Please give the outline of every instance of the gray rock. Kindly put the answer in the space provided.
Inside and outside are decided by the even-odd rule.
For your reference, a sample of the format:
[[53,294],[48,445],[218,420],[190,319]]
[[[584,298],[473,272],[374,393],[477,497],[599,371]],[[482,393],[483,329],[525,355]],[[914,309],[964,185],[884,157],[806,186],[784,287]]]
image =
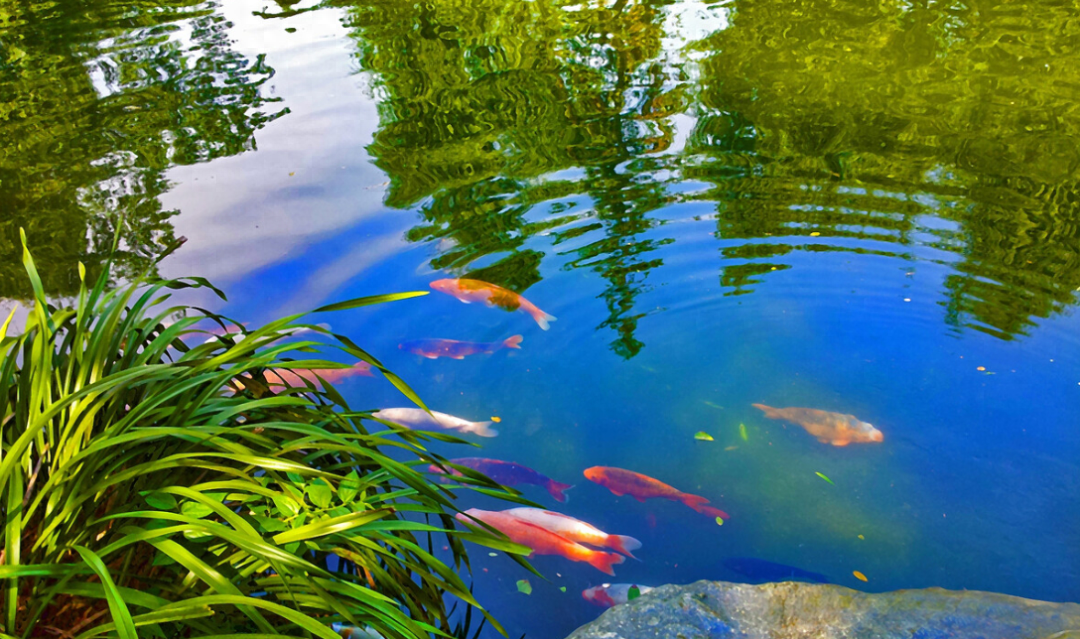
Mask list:
[[1071,603],[1049,603],[998,594],[973,591],[950,591],[936,588],[869,594],[834,585],[789,582],[754,585],[702,581],[686,586],[663,586],[624,605],[612,608],[595,621],[576,630],[569,639],[929,639],[1080,639],[1080,605]]

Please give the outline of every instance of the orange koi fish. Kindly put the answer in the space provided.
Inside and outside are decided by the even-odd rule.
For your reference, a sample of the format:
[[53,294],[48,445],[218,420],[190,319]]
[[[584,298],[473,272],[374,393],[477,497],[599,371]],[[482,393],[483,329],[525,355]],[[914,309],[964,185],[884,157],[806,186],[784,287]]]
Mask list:
[[603,572],[614,576],[613,566],[623,563],[624,557],[616,553],[610,553],[590,549],[536,525],[505,513],[475,509],[457,514],[456,518],[464,523],[472,523],[472,519],[478,520],[505,534],[513,542],[531,548],[535,555],[557,555],[576,562],[585,562]]
[[348,368],[334,369],[297,369],[293,370],[278,368],[266,371],[266,376],[270,386],[305,387],[307,380],[321,388],[319,377],[329,383],[337,383],[349,377],[358,376],[374,377],[371,364],[361,361]]
[[522,335],[514,335],[500,342],[485,343],[460,341],[447,339],[425,339],[410,341],[399,344],[399,348],[429,359],[436,359],[443,357],[460,360],[468,356],[476,354],[490,354],[504,348],[509,349],[521,349]]
[[731,518],[726,512],[706,505],[710,501],[703,497],[682,492],[656,479],[628,470],[618,468],[595,466],[584,471],[585,477],[591,481],[607,488],[617,496],[629,495],[642,502],[651,498],[660,498],[680,502],[698,512],[710,517]]
[[633,558],[631,551],[641,548],[641,542],[633,537],[609,534],[587,523],[561,513],[528,507],[520,507],[507,510],[503,512],[538,526],[572,541],[596,547],[606,547]]
[[553,316],[546,313],[519,294],[496,285],[473,279],[441,279],[430,283],[430,287],[434,290],[448,294],[467,304],[474,302],[482,302],[489,306],[497,306],[511,311],[521,310],[529,314],[543,330],[549,330],[549,323],[557,319]]
[[860,443],[877,443],[883,441],[883,433],[870,424],[859,420],[852,415],[807,408],[775,408],[762,404],[751,405],[763,411],[767,418],[785,421],[799,425],[821,442],[840,447],[853,442]]

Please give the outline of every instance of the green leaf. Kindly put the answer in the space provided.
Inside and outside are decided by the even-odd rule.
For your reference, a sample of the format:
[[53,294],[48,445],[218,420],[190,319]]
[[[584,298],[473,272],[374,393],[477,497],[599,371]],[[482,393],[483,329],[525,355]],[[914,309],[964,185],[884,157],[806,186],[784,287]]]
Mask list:
[[144,495],[146,502],[153,508],[164,510],[171,510],[175,508],[177,504],[176,498],[172,495],[166,493],[156,492],[152,492]]
[[530,583],[527,579],[523,579],[516,582],[517,590],[522,593],[530,596],[533,590]]
[[98,555],[89,549],[82,546],[75,546],[74,549],[99,578],[104,589],[110,613],[118,635],[119,639],[137,639],[137,634],[134,622],[127,607],[123,596],[113,580],[107,567]]
[[181,506],[181,511],[184,515],[195,518],[203,518],[213,513],[213,509],[206,505],[198,502],[186,501]]
[[329,484],[321,478],[316,478],[314,481],[306,486],[306,492],[308,497],[315,506],[322,509],[329,508],[333,501],[333,491]]
[[641,596],[640,590],[635,584],[629,587],[627,594],[627,600],[632,601]]
[[354,500],[358,493],[360,482],[359,476],[354,468],[348,473],[339,486],[338,495],[342,502],[349,503]]

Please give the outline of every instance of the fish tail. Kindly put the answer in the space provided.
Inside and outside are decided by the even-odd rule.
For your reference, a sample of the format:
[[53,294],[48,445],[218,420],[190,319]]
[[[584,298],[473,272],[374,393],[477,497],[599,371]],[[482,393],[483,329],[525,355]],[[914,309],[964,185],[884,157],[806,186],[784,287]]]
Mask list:
[[752,406],[761,410],[765,413],[765,416],[769,418],[776,418],[780,417],[777,409],[763,404],[755,403]]
[[725,520],[730,519],[730,515],[724,511],[710,506],[703,506],[694,509],[698,512],[711,517],[716,518],[718,517]]
[[595,568],[606,574],[613,576],[615,575],[613,566],[624,562],[626,558],[616,553],[611,553],[598,551],[594,551],[586,561]]
[[563,492],[575,486],[551,480],[549,481],[545,488],[555,500],[561,503],[566,503],[568,500],[568,496]]
[[641,542],[633,537],[621,535],[609,535],[606,541],[609,547],[631,558],[636,559],[631,551],[641,548]]
[[547,313],[534,306],[528,310],[530,314],[540,327],[543,330],[549,330],[550,326],[550,322],[556,321],[556,317]]
[[482,422],[475,422],[470,425],[469,431],[478,436],[485,437],[494,437],[498,435],[498,431],[491,427],[492,421],[484,421]]
[[520,349],[520,345],[523,340],[523,335],[514,335],[504,340],[502,344],[505,348]]

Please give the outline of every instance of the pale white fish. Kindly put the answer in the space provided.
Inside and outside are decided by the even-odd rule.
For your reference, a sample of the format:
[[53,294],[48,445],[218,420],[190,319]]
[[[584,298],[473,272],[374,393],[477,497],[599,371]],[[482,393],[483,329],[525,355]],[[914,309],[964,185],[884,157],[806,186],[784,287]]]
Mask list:
[[634,584],[621,583],[623,584],[604,584],[584,590],[582,594],[584,599],[596,605],[606,608],[608,608],[627,603],[629,599],[629,591],[631,587],[636,587],[639,591],[640,595],[644,595],[654,589],[651,587]]
[[472,434],[483,437],[494,437],[498,435],[497,431],[491,427],[491,421],[473,422],[447,414],[435,411],[430,413],[418,408],[390,408],[374,412],[373,416],[383,420],[395,423],[407,428],[425,430],[451,430],[459,432]]

